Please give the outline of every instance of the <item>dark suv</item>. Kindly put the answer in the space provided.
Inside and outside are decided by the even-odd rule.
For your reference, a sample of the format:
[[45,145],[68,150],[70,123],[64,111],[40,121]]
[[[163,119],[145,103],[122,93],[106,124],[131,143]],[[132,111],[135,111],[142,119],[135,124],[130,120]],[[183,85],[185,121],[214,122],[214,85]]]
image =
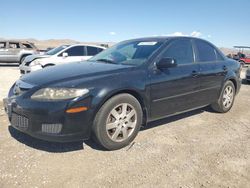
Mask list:
[[21,64],[21,63],[24,59],[26,56],[38,53],[36,46],[32,43],[25,41],[18,41],[10,40],[8,41],[0,41],[0,63],[17,63]]
[[234,99],[240,88],[240,64],[233,60],[227,58],[212,44],[201,39],[185,37],[155,37],[130,40],[118,44],[98,54],[86,62],[80,62],[62,65],[32,73],[24,76],[11,87],[8,98],[3,101],[13,127],[30,135],[41,139],[62,142],[87,139],[91,136],[106,149],[110,150],[122,148],[130,143],[136,136],[141,126],[145,126],[148,122],[183,112],[210,105],[215,111],[223,113],[229,111],[234,103]]

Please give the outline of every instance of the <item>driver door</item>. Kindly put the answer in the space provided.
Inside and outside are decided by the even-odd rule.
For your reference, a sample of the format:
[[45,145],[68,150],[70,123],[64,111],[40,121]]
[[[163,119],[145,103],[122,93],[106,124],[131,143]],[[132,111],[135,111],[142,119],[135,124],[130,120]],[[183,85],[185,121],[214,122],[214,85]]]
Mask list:
[[[65,63],[81,61],[86,60],[84,59],[85,55],[85,47],[83,46],[74,46],[66,50],[60,54],[58,56],[58,63]],[[64,53],[67,53],[67,56],[63,56]]]
[[172,58],[176,60],[177,65],[178,66],[161,70],[157,69],[154,64],[150,69],[150,85],[151,107],[150,113],[151,115],[151,120],[159,119],[159,118],[187,110],[196,107],[196,100],[198,96],[198,91],[200,86],[198,77],[199,73],[199,65],[194,62],[193,47],[190,39],[176,39],[170,43],[157,59],[156,62],[163,58]]

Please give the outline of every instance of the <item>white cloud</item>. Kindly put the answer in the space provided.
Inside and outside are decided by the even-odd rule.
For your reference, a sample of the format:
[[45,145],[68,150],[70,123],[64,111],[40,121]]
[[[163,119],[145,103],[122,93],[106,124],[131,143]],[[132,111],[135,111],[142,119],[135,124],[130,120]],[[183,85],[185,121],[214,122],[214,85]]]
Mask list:
[[190,36],[197,37],[201,37],[202,33],[197,31],[193,31],[190,35]]
[[213,37],[209,34],[209,35],[206,36],[209,38]]
[[113,36],[116,35],[116,32],[111,31],[111,32],[108,33]]
[[186,35],[185,35],[181,32],[175,32],[171,34],[167,34],[167,36],[188,36]]

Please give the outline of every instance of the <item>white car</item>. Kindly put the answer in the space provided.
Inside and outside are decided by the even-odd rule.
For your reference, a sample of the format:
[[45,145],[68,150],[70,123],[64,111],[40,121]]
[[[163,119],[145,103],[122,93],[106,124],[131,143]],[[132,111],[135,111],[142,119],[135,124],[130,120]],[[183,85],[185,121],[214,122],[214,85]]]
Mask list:
[[63,45],[53,49],[49,51],[42,55],[31,55],[26,57],[23,61],[21,65],[19,66],[21,74],[25,74],[38,70],[42,69],[46,67],[52,66],[64,63],[74,62],[87,60],[105,49],[105,47],[91,45],[81,44],[75,44],[73,45]]

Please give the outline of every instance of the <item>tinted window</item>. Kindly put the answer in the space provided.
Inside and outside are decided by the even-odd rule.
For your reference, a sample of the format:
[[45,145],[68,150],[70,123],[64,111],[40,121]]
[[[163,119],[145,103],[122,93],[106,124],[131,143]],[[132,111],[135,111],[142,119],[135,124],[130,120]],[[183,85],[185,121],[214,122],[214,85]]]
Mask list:
[[194,61],[193,56],[193,50],[191,42],[188,40],[179,40],[170,44],[169,48],[163,53],[163,57],[174,58],[176,60],[177,64],[185,64],[192,63]]
[[14,43],[10,42],[9,44],[9,48],[11,48],[15,49],[20,48],[20,47],[19,43]]
[[68,53],[68,56],[84,56],[84,46],[77,46],[70,48],[64,52]]
[[6,42],[0,42],[0,48],[6,48]]
[[26,43],[22,43],[23,47],[26,48],[31,49],[33,47],[31,45]]
[[198,55],[198,59],[200,62],[215,61],[216,61],[216,55],[214,47],[213,47],[209,44],[208,43],[201,40],[196,40],[196,42],[195,42],[197,47]]
[[100,52],[100,48],[93,47],[89,46],[87,46],[87,52],[88,56],[93,56]]

